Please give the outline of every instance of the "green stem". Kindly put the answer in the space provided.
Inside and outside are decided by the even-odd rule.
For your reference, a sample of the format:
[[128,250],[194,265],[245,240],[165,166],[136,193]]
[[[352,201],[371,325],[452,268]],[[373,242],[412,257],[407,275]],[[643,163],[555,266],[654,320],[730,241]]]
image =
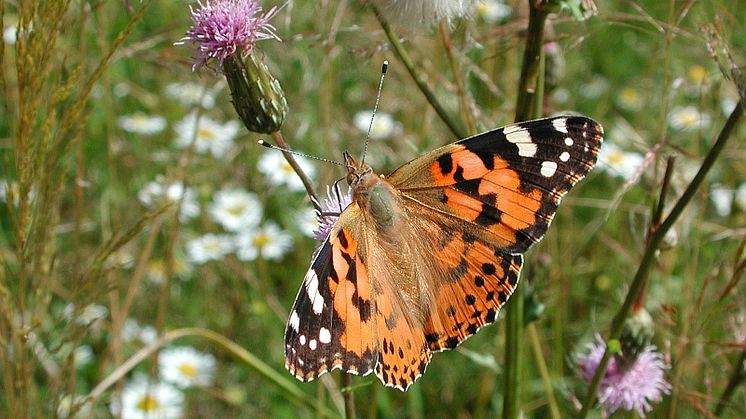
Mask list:
[[342,393],[344,401],[345,413],[345,419],[356,419],[356,412],[354,400],[354,392],[350,388],[352,384],[352,375],[347,373],[342,373]]
[[544,29],[548,13],[539,6],[534,5],[535,0],[528,0],[530,10],[526,42],[525,46],[515,113],[515,121],[518,122],[531,119],[533,112],[533,108],[537,94],[537,81],[539,76],[539,72],[544,40]]
[[746,378],[746,371],[744,366],[746,362],[746,350],[743,350],[733,367],[733,372],[719,400],[714,413],[715,416],[720,416],[727,405],[730,398],[736,389]]
[[[544,28],[548,14],[544,11],[532,0],[528,0],[530,11],[527,34],[516,105],[515,118],[516,122],[524,121],[532,118],[535,110],[534,106],[537,100],[541,102],[540,95],[543,91],[543,79],[540,74],[544,37]],[[524,287],[518,286],[511,298],[506,317],[505,369],[504,374],[503,419],[514,419],[520,417],[521,393],[521,385],[520,374],[522,369],[524,318]]]
[[[712,147],[709,151],[696,175],[663,222],[656,229],[654,226],[641,261],[625,299],[622,305],[613,320],[607,342],[619,339],[624,323],[630,312],[633,305],[644,286],[646,277],[654,259],[657,250],[665,235],[670,229],[694,196],[696,192],[703,182],[707,174],[722,151],[735,128],[743,112],[744,104],[742,100],[733,110]],[[595,401],[597,388],[612,355],[607,344],[607,348],[591,381],[579,418],[585,418]]]
[[522,369],[524,315],[524,286],[517,286],[506,309],[505,360],[503,398],[503,419],[515,419],[520,417],[521,393],[521,385],[520,374]]
[[561,419],[561,416],[556,399],[554,395],[551,377],[544,358],[538,333],[534,324],[532,323],[527,326],[527,330],[529,337],[532,350],[547,398],[551,419]]
[[460,123],[456,121],[447,113],[425,81],[418,72],[411,58],[400,42],[398,37],[378,9],[373,3],[369,3],[372,8],[394,51],[409,73],[422,93],[441,119],[448,127],[453,134],[459,139],[467,137],[468,133],[463,128]]

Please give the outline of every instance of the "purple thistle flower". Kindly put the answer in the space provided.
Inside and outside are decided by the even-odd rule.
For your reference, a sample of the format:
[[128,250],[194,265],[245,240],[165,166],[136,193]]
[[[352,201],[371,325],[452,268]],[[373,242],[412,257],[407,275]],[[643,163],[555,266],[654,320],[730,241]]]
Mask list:
[[[643,419],[652,408],[652,402],[661,402],[663,394],[670,394],[671,386],[664,378],[664,372],[668,367],[664,361],[661,353],[657,351],[655,346],[646,346],[635,359],[626,359],[622,353],[612,356],[597,391],[598,398],[603,410],[611,414],[619,409],[634,410]],[[577,356],[576,360],[582,376],[585,381],[590,383],[606,349],[606,344],[601,337],[597,335],[594,342],[587,344],[588,353]]]
[[337,193],[329,186],[327,186],[327,197],[320,202],[322,213],[317,213],[317,218],[319,225],[318,229],[314,231],[314,239],[321,243],[326,240],[334,225],[337,221],[341,212],[352,202],[352,195],[349,189],[345,192],[341,192]]
[[218,63],[217,69],[222,68],[222,63],[226,58],[241,53],[250,54],[253,50],[255,43],[260,40],[271,39],[280,40],[269,20],[279,11],[279,7],[274,7],[262,15],[262,7],[254,0],[198,0],[199,7],[195,10],[190,4],[190,11],[193,23],[191,27],[183,38],[176,43],[180,45],[188,41],[196,43],[196,55],[193,70],[198,69],[212,59],[216,59]]

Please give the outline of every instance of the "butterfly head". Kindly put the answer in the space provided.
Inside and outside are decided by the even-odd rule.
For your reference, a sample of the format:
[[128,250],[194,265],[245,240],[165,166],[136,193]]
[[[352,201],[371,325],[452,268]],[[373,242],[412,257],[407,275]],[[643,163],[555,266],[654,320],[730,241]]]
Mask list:
[[347,171],[346,179],[348,183],[353,190],[356,190],[369,184],[374,181],[376,177],[370,165],[362,161],[358,161],[347,152],[344,153],[345,164]]

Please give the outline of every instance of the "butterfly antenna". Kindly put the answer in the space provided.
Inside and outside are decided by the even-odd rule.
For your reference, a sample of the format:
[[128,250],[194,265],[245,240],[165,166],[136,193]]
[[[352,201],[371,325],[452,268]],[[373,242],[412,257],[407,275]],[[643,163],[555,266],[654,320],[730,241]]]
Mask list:
[[276,146],[263,140],[259,140],[257,143],[262,146],[267,148],[289,153],[298,156],[316,160],[337,165],[345,167],[346,165],[343,163],[328,159],[309,155],[284,148]]
[[384,60],[381,70],[381,75],[378,88],[375,104],[371,118],[366,136],[363,154],[362,155],[361,161],[364,162],[367,151],[371,131],[375,116],[378,108],[384,80],[388,67],[388,61]]

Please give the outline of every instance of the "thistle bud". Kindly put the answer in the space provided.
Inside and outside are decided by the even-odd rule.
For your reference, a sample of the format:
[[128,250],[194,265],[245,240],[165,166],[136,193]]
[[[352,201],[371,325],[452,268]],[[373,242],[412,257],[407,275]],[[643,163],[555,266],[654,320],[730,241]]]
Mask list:
[[651,315],[644,309],[640,309],[628,317],[624,324],[620,339],[622,347],[622,352],[625,358],[629,359],[633,359],[647,347],[651,344],[652,339],[654,335],[654,325]]
[[269,134],[278,131],[284,120],[288,108],[284,93],[278,80],[274,78],[266,64],[255,54],[250,54],[243,58],[239,55],[228,57],[223,61],[222,69],[229,86],[234,107],[242,121],[249,131]]

